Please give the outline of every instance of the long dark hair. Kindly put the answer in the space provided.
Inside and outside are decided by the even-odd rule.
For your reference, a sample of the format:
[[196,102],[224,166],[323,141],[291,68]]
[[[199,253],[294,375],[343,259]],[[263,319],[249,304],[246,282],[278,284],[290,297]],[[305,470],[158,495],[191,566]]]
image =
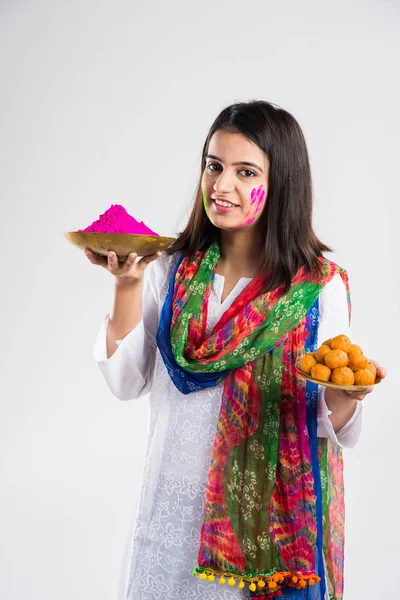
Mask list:
[[265,292],[285,283],[285,292],[289,289],[294,275],[300,267],[305,266],[307,272],[320,272],[321,263],[319,259],[323,251],[332,252],[332,250],[318,239],[312,227],[312,183],[309,157],[304,136],[300,126],[292,115],[278,106],[265,101],[253,101],[233,104],[223,109],[212,125],[205,141],[202,153],[200,178],[195,195],[194,205],[187,225],[174,242],[165,252],[169,255],[181,251],[185,256],[193,255],[195,251],[207,249],[211,243],[220,239],[220,230],[211,223],[204,209],[201,187],[202,176],[206,165],[206,157],[211,136],[218,130],[242,134],[259,147],[269,160],[269,177],[268,192],[265,207],[260,218],[260,226],[265,236],[261,266],[269,276]]

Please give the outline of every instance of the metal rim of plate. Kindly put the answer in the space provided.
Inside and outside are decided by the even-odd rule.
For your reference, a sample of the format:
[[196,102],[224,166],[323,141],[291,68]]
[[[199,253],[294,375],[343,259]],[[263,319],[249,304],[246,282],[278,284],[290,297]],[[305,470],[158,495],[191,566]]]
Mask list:
[[131,252],[135,252],[140,256],[147,256],[161,250],[167,249],[177,238],[165,236],[152,236],[140,234],[117,234],[113,233],[73,231],[74,232],[64,232],[64,236],[75,246],[83,250],[88,248],[95,253],[102,256],[106,256],[109,250],[113,250],[117,254],[118,258],[126,258]]
[[362,392],[367,390],[368,388],[373,387],[381,382],[380,378],[376,377],[374,384],[369,386],[347,385],[336,384],[336,383],[329,381],[325,381],[319,380],[314,378],[302,371],[295,365],[296,369],[305,379],[309,381],[325,387],[328,387],[345,391],[358,392]]

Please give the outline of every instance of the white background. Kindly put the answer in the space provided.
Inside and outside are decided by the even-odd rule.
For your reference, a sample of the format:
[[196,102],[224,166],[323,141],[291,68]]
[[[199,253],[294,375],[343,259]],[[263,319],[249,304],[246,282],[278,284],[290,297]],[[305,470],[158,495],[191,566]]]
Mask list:
[[0,39],[0,158],[2,271],[1,388],[0,597],[5,600],[115,600],[126,538],[140,485],[148,421],[148,398],[125,403],[111,396],[91,355],[100,322],[111,307],[113,285],[111,275],[89,263],[85,256],[64,239],[63,232],[86,227],[112,204],[120,203],[161,235],[174,235],[183,227],[199,173],[202,144],[213,120],[224,107],[236,101],[264,99],[291,111],[302,127],[309,147],[315,192],[314,224],[318,236],[337,250],[330,258],[349,271],[353,305],[353,341],[388,369],[388,377],[365,402],[363,433],[357,449],[345,451],[347,496],[346,599],[397,598],[399,522],[398,457],[399,404],[398,386],[399,302],[399,118],[400,8],[396,1],[275,2],[201,1],[158,2],[46,1],[1,0]]

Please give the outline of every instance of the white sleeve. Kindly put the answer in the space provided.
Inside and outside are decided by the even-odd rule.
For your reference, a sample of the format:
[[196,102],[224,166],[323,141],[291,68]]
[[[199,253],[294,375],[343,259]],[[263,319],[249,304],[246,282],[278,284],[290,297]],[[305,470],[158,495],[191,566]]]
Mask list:
[[[351,338],[351,332],[349,322],[349,317],[346,288],[340,274],[336,274],[334,278],[323,288],[319,298],[319,306],[320,318],[318,330],[318,347],[326,340],[342,333]],[[358,401],[355,413],[342,429],[335,433],[332,423],[328,416],[333,412],[328,409],[325,400],[325,387],[319,385],[318,399],[317,424],[318,422],[317,433],[318,437],[325,437],[341,447],[352,448],[357,444],[361,433],[363,401]]]
[[142,308],[143,312],[142,319],[135,328],[128,333],[123,339],[117,341],[118,348],[111,357],[107,359],[106,337],[109,315],[108,313],[102,323],[95,342],[94,351],[94,357],[101,371],[112,394],[121,400],[127,400],[140,398],[150,392],[153,380],[157,344],[156,339],[159,318],[158,305],[159,295],[158,291],[159,267],[155,264],[161,259],[156,259],[147,266],[144,275]]

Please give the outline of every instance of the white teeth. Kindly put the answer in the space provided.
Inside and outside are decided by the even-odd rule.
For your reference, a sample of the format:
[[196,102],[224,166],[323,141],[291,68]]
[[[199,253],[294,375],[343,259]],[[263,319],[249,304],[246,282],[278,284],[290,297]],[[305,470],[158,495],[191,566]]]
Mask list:
[[221,201],[217,199],[216,201],[215,199],[215,203],[222,206],[227,207],[233,207],[236,205],[227,202]]

